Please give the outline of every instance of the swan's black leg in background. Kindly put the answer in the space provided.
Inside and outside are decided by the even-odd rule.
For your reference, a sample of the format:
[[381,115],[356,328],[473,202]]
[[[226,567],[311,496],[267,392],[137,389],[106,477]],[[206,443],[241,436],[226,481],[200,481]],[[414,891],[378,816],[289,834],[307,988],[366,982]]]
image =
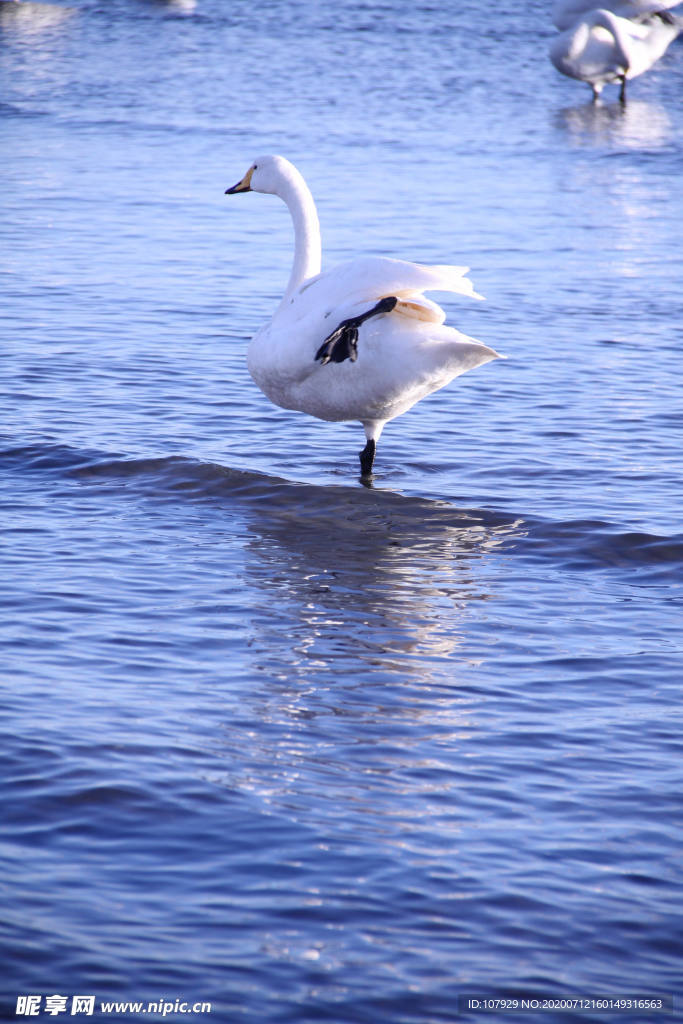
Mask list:
[[374,439],[368,439],[365,448],[359,454],[361,469],[361,477],[367,477],[371,476],[376,450],[376,443]]
[[626,76],[622,74],[621,79],[621,87],[619,95],[619,100],[623,105],[626,101]]
[[364,313],[342,321],[338,326],[323,342],[316,353],[315,358],[325,365],[331,361],[339,363],[348,358],[353,362],[357,359],[358,328],[367,320],[374,316],[392,311],[398,301],[397,297],[390,296],[382,299],[371,309]]

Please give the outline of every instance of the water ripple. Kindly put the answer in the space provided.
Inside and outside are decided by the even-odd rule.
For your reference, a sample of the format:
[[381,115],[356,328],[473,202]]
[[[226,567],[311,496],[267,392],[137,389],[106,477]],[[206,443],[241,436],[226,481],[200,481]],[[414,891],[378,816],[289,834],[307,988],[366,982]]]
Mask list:
[[557,562],[569,570],[614,569],[648,570],[650,579],[665,578],[683,564],[683,535],[659,536],[599,520],[550,521],[541,517],[484,509],[459,508],[447,502],[413,497],[389,489],[299,483],[261,473],[178,456],[138,459],[73,448],[65,445],[36,444],[5,449],[0,454],[0,468],[19,475],[42,473],[54,479],[75,480],[84,490],[89,488],[118,497],[137,494],[159,503],[183,501],[220,504],[236,502],[262,523],[286,532],[293,542],[297,536],[304,537],[309,548],[315,544],[316,536],[323,545],[339,533],[364,535],[367,530],[394,531],[396,541],[418,547],[432,542],[435,530],[457,530],[463,546],[480,547],[492,538],[526,558]]

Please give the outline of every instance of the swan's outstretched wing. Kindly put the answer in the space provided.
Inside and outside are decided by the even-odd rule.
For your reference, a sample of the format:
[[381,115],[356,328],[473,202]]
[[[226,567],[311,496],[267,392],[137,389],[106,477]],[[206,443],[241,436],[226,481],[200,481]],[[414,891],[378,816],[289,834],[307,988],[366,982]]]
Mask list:
[[[339,318],[349,315],[348,310],[367,303],[373,304],[383,297],[393,295],[400,299],[421,298],[423,291],[445,291],[481,299],[466,275],[469,268],[444,265],[427,266],[389,258],[368,256],[342,263],[304,282],[285,307],[278,311],[278,317],[285,316],[292,322],[315,313],[327,321],[339,314]],[[421,299],[420,305],[438,310],[429,300]]]

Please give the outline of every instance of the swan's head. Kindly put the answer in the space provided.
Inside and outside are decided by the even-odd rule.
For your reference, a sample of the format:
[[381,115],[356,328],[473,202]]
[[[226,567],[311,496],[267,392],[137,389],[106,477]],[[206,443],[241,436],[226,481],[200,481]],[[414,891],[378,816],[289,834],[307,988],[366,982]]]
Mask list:
[[275,155],[267,155],[256,159],[252,164],[242,179],[234,186],[226,190],[225,194],[233,194],[250,191],[279,195],[282,188],[283,181],[290,178],[294,169],[292,164],[283,157]]

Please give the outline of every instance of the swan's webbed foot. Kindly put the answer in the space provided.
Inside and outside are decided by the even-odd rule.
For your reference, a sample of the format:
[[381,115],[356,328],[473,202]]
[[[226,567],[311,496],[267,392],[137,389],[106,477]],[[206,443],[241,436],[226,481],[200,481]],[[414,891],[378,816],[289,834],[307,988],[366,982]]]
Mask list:
[[342,322],[325,340],[316,353],[315,359],[320,361],[323,366],[331,361],[338,363],[348,358],[354,363],[357,358],[357,352],[358,330],[353,318]]
[[372,469],[374,461],[376,449],[376,443],[374,439],[368,439],[365,448],[359,454],[361,469],[361,476],[366,479],[372,475]]
[[357,358],[358,329],[366,320],[374,316],[392,311],[396,305],[398,298],[389,296],[382,299],[371,309],[365,313],[343,320],[338,326],[323,342],[316,353],[315,358],[325,365],[331,361],[338,363],[342,362],[348,358],[354,363]]

